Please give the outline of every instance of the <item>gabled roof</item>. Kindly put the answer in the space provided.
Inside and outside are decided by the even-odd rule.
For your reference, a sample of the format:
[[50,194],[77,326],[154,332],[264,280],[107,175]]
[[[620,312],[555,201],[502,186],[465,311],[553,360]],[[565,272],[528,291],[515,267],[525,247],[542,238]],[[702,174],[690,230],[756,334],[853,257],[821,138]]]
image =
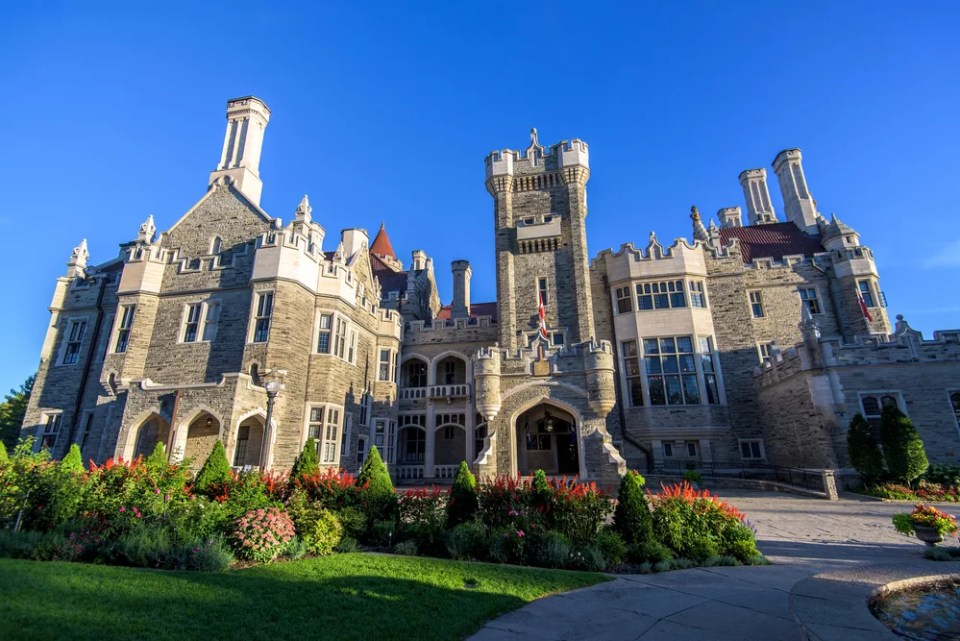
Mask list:
[[737,227],[726,227],[719,230],[721,240],[725,246],[731,239],[736,238],[740,241],[742,259],[745,264],[750,263],[756,259],[767,258],[779,260],[788,255],[800,255],[809,256],[825,251],[819,238],[805,234],[792,222],[778,223]]
[[379,231],[370,247],[370,253],[377,256],[387,256],[396,260],[397,258],[391,243],[385,229],[385,225],[382,223]]
[[[497,322],[498,302],[485,302],[483,303],[471,303],[470,308],[470,317],[490,316],[492,322]],[[448,320],[452,318],[452,305],[446,305],[441,308],[436,317],[439,320]]]
[[383,295],[393,291],[406,291],[407,287],[408,272],[404,271],[397,271],[389,266],[371,250],[370,260],[371,268],[374,276],[379,280]]

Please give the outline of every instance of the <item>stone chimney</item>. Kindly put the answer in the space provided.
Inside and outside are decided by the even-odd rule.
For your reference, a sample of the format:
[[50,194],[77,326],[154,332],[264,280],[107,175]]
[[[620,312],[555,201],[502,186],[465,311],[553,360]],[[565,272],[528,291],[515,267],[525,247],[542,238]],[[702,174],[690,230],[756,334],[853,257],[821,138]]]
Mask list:
[[764,168],[746,170],[740,173],[739,178],[747,204],[749,223],[753,225],[778,222],[771,202],[766,179],[766,172]]
[[265,129],[269,121],[270,111],[263,101],[252,96],[229,100],[227,107],[227,125],[221,158],[216,170],[211,172],[209,185],[221,178],[228,178],[232,180],[235,187],[255,205],[259,206],[262,190],[262,182],[259,176],[259,165]]
[[451,263],[453,278],[453,291],[452,318],[466,318],[470,316],[470,283],[472,272],[468,260],[456,260]]
[[786,216],[789,221],[794,222],[802,231],[815,234],[818,230],[816,204],[808,189],[802,166],[802,157],[800,149],[788,149],[779,153],[772,164],[777,175],[783,198]]
[[412,251],[412,265],[411,269],[414,271],[420,271],[426,268],[427,258],[427,254],[422,250],[417,249]]
[[718,211],[718,217],[722,228],[738,227],[742,227],[742,214],[740,206],[723,208]]
[[353,256],[362,249],[368,247],[369,241],[367,230],[360,228],[348,228],[341,231],[341,242],[343,247],[344,257],[348,259]]

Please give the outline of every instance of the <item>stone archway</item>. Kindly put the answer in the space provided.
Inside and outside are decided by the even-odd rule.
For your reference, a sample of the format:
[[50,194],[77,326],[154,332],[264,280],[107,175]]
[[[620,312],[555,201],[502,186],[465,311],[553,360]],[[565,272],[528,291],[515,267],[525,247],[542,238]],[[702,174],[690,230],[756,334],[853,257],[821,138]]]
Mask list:
[[576,420],[572,414],[552,404],[540,403],[518,415],[515,422],[516,438],[517,472],[522,475],[530,475],[539,468],[552,475],[580,475],[580,456]]
[[183,459],[189,460],[191,469],[200,469],[213,449],[216,442],[220,437],[221,427],[220,420],[207,411],[203,410],[197,413],[187,425],[186,430],[181,426],[182,435],[178,435],[178,449],[181,449]]
[[244,467],[249,466],[258,467],[262,465],[261,456],[263,449],[264,424],[264,417],[256,414],[245,418],[238,424],[232,463],[234,467]]
[[124,453],[126,460],[132,460],[140,456],[145,458],[151,454],[158,443],[165,442],[169,429],[168,421],[156,413],[152,413],[129,432],[127,446]]

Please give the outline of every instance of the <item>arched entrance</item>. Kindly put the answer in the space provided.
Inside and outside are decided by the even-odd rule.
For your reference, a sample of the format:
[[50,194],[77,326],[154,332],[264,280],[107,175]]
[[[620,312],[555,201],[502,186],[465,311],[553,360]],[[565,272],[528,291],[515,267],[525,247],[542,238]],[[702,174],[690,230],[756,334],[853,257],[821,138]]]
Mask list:
[[522,475],[528,475],[541,468],[548,474],[578,475],[580,470],[575,418],[567,412],[553,405],[542,403],[522,413],[516,420],[517,440],[517,470]]
[[238,427],[234,451],[233,466],[238,467],[253,466],[258,468],[261,464],[261,458],[264,429],[264,418],[258,415],[254,415],[242,420]]
[[132,460],[140,456],[147,457],[152,453],[158,443],[166,441],[169,425],[166,420],[156,413],[152,413],[130,432],[128,439],[128,444],[125,450],[125,459]]
[[198,469],[202,467],[220,436],[221,428],[221,422],[208,411],[200,411],[189,423],[186,429],[180,427],[178,431],[183,432],[177,436],[178,450],[182,452],[183,459],[189,460],[192,469]]

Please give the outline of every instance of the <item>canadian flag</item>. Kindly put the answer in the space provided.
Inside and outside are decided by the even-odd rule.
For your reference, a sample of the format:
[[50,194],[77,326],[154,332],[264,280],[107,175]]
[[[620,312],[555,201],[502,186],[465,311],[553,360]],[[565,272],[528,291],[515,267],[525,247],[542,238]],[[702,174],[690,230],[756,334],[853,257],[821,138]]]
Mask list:
[[546,324],[545,309],[542,296],[542,293],[538,293],[539,302],[538,311],[538,327],[540,335],[545,339],[549,338]]
[[868,321],[873,322],[873,319],[871,315],[860,290],[858,288],[857,292],[858,296],[858,300],[861,312],[863,317],[865,317]]

